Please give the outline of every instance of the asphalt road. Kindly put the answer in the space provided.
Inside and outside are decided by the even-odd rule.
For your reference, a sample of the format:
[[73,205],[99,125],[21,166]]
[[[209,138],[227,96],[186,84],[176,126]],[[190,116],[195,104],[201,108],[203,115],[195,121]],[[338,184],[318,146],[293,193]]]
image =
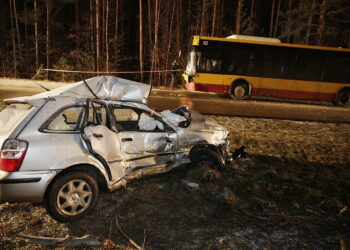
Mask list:
[[[341,123],[350,123],[350,108],[339,107],[333,106],[328,103],[321,104],[317,103],[308,104],[308,103],[289,103],[278,100],[233,100],[227,97],[212,94],[182,90],[178,90],[174,91],[168,90],[153,89],[149,102],[149,106],[156,110],[172,109],[182,105],[187,105],[204,114],[212,114],[236,116],[247,117],[257,117],[277,119],[284,119],[308,121],[336,122]],[[17,96],[30,95],[44,91],[35,83],[28,80],[16,80],[0,79],[0,100]],[[42,85],[50,89],[63,85],[62,83],[48,82],[38,82]]]

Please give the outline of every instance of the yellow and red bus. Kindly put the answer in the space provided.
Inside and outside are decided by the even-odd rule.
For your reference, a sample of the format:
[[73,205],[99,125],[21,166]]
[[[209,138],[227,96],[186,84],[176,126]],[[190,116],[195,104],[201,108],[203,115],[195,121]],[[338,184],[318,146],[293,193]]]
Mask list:
[[228,38],[223,38],[200,36],[193,36],[193,49],[190,53],[188,62],[184,76],[186,83],[186,88],[192,90],[227,94],[236,99],[244,99],[253,96],[259,96],[298,99],[331,101],[342,106],[350,105],[350,49],[280,43],[279,39],[239,36]]

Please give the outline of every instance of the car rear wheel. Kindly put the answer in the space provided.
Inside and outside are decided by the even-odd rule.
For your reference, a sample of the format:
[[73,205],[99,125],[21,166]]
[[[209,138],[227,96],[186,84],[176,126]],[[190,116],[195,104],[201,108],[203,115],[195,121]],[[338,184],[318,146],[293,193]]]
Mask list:
[[88,174],[77,171],[71,171],[57,178],[49,188],[45,201],[45,207],[49,214],[55,219],[60,222],[74,221],[86,215],[92,211],[96,205],[98,199],[99,189],[96,180]]

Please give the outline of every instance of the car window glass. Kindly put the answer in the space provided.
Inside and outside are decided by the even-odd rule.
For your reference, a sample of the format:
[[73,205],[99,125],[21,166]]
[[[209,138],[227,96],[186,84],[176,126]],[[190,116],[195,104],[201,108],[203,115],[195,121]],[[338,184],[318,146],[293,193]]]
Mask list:
[[105,107],[99,104],[93,103],[92,106],[89,107],[88,118],[88,125],[92,124],[95,125],[107,125],[107,113]]
[[121,108],[119,109],[114,109],[114,114],[116,122],[117,121],[137,121],[139,120],[139,116],[137,112],[136,113],[133,109]]
[[47,127],[48,130],[61,131],[73,131],[78,130],[78,125],[79,121],[81,118],[84,111],[83,107],[71,107],[67,109],[66,109],[61,112],[51,121]]
[[31,105],[27,104],[12,104],[6,108],[1,112],[0,113],[0,134],[6,134],[10,132],[30,111],[32,107]]
[[165,129],[165,126],[160,120],[156,119],[155,115],[147,112],[142,112],[142,110],[135,109],[129,108],[123,108],[117,107],[113,109],[113,113],[115,118],[115,126],[118,131],[161,131]]
[[139,113],[134,110],[130,108],[119,108],[119,107],[113,109],[113,113],[115,120],[115,126],[118,131],[124,131],[122,130],[131,131],[139,130],[138,122],[140,118]]

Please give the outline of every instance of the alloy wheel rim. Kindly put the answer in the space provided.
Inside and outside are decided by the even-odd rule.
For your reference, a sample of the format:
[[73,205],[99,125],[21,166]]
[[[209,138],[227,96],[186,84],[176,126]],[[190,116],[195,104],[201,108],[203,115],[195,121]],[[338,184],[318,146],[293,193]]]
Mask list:
[[83,180],[79,179],[75,179],[68,182],[62,186],[58,193],[57,198],[57,206],[61,213],[70,216],[74,216],[82,213],[87,210],[90,205],[93,196],[91,188],[89,184]]

